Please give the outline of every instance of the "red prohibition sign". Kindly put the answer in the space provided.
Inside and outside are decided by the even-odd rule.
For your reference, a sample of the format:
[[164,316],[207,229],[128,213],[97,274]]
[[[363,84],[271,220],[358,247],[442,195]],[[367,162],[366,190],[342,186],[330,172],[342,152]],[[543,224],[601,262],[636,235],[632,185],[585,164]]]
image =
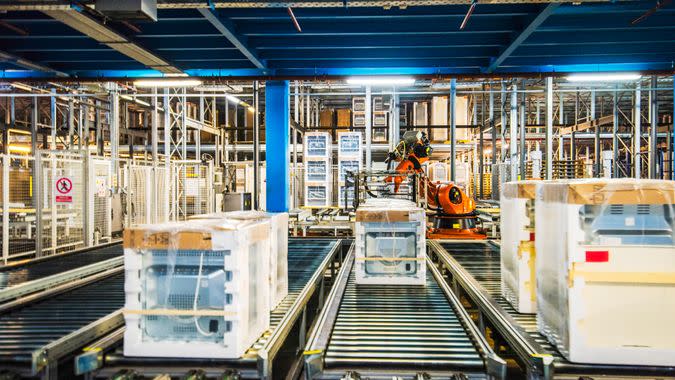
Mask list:
[[63,177],[63,178],[58,179],[56,183],[56,188],[59,193],[64,194],[68,194],[72,189],[72,181],[68,178]]

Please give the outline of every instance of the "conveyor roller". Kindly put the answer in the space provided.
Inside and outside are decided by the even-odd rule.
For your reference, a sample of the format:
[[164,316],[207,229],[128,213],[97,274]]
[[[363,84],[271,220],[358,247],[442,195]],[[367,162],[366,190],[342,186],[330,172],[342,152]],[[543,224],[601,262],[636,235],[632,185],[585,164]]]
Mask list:
[[[289,293],[271,313],[270,328],[240,359],[209,359],[132,357],[124,356],[120,338],[114,345],[104,341],[101,345],[110,345],[110,349],[102,356],[103,368],[90,368],[89,371],[98,370],[91,376],[99,378],[106,378],[119,372],[130,371],[147,376],[166,374],[174,376],[181,376],[196,368],[202,369],[210,376],[222,375],[225,369],[234,370],[244,378],[257,378],[261,367],[260,350],[266,351],[265,356],[275,361],[273,378],[278,378],[279,372],[290,371],[289,366],[297,357],[298,347],[291,347],[297,335],[286,336],[292,331],[304,330],[315,314],[315,309],[323,299],[323,286],[324,272],[339,260],[342,242],[334,239],[289,239],[288,256],[288,269]],[[275,337],[282,340],[280,344],[285,348],[276,353],[272,352]],[[88,366],[87,355],[81,355],[83,366]],[[303,321],[302,314],[307,316],[307,321]],[[291,344],[290,349],[286,345],[286,340]],[[278,334],[282,334],[285,338],[278,338]],[[312,311],[304,312],[310,306]],[[275,354],[280,358],[273,358]]]
[[[550,355],[553,359],[554,374],[550,372],[547,376],[551,378],[565,378],[564,375],[572,375],[577,377],[583,375],[605,375],[624,376],[629,375],[636,378],[664,378],[661,376],[675,377],[675,368],[638,366],[597,365],[591,364],[572,363],[559,353],[537,329],[536,314],[521,314],[516,311],[501,294],[500,248],[496,245],[488,242],[463,242],[443,241],[439,244],[487,293],[498,307],[498,312],[506,315],[516,325],[512,332],[517,335],[519,331],[523,331],[531,341],[535,342],[540,351],[538,355]],[[485,305],[478,305],[479,309]]]
[[6,367],[18,367],[27,366],[29,371],[35,360],[35,352],[49,344],[90,324],[120,309],[124,305],[123,274],[119,273],[76,289],[17,308],[0,315],[0,369]]
[[306,374],[319,379],[333,379],[355,370],[362,376],[373,378],[400,376],[407,379],[423,373],[434,377],[443,375],[460,374],[499,378],[505,376],[505,364],[489,347],[453,294],[435,265],[427,258],[426,264],[428,268],[426,286],[404,285],[356,285],[354,271],[339,274],[330,303],[324,310],[306,348]]
[[26,282],[35,280],[106,260],[116,257],[121,256],[123,252],[121,244],[113,244],[105,247],[85,250],[71,253],[58,255],[40,260],[33,260],[20,264],[4,267],[0,267],[0,290],[5,288],[19,285]]
[[483,362],[472,341],[455,314],[438,285],[429,275],[426,287],[419,286],[355,285],[353,272],[349,279],[325,357],[327,367],[344,366],[353,367],[379,365],[377,363],[400,363],[421,369],[455,368],[482,369]]

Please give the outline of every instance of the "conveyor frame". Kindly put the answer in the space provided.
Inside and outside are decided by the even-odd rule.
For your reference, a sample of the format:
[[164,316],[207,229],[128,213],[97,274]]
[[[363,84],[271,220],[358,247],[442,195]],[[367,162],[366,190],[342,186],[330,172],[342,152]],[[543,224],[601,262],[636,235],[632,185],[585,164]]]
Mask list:
[[[338,275],[335,285],[328,296],[327,306],[322,312],[313,330],[305,349],[304,356],[304,379],[309,380],[318,378],[323,379],[341,379],[361,376],[370,379],[388,379],[393,378],[397,379],[420,378],[448,378],[453,369],[443,370],[434,369],[422,372],[416,369],[406,368],[406,363],[392,363],[390,368],[380,368],[380,366],[370,365],[352,369],[327,369],[325,365],[326,355],[345,291],[352,271],[355,259],[352,249]],[[429,267],[428,275],[432,275],[445,296],[448,303],[454,310],[460,322],[475,346],[484,363],[485,373],[483,377],[490,379],[506,379],[506,363],[492,349],[483,335],[481,335],[457,297],[453,293],[435,263],[427,255],[425,264]]]
[[[24,378],[38,376],[43,379],[58,379],[58,368],[65,358],[73,354],[78,349],[123,325],[123,318],[119,310],[93,321],[50,342],[32,350],[30,364],[28,365],[22,361],[1,363],[0,370],[8,371],[19,375]],[[6,303],[0,306],[0,323],[5,314],[11,313],[26,308],[33,313],[31,308],[35,305],[39,309],[41,302],[50,302],[54,296],[59,296],[91,286],[97,286],[98,282],[110,279],[123,274],[123,268],[119,266],[81,279],[39,292],[23,298]],[[29,335],[30,339],[17,337],[19,341],[34,339],[33,335]],[[52,310],[50,305],[46,310]],[[11,332],[3,331],[8,334]]]
[[499,336],[492,338],[501,340],[509,348],[513,351],[515,359],[524,371],[527,379],[542,379],[546,380],[561,379],[591,379],[595,376],[610,376],[617,379],[675,379],[675,368],[670,369],[661,367],[598,365],[566,362],[557,352],[552,352],[553,348],[547,349],[534,339],[514,317],[518,313],[507,311],[482,284],[440,244],[445,243],[483,244],[498,249],[499,245],[491,241],[483,241],[436,240],[428,242],[431,252],[439,264],[450,276],[453,291],[457,296],[470,302],[478,312],[478,327],[483,334],[487,334],[488,328]]
[[[17,284],[8,286],[3,282],[4,287],[0,287],[0,304],[21,298],[31,294],[61,286],[70,282],[123,265],[122,247],[116,242],[112,242],[71,252],[19,262],[0,267],[0,276],[12,276],[14,272],[30,271],[35,269],[39,275],[43,275],[47,272],[45,276],[39,277],[34,274],[27,277],[38,277]],[[83,254],[97,255],[96,251],[114,248],[119,245],[119,253],[118,257],[113,257],[86,265],[72,262],[65,267],[71,266],[72,268],[56,274],[54,269],[36,268],[65,257],[71,259]],[[102,257],[111,257],[110,253],[106,252]],[[93,261],[90,257],[88,261]]]
[[334,241],[334,245],[322,261],[289,307],[272,333],[257,351],[247,354],[244,358],[231,360],[220,360],[156,358],[134,358],[116,357],[113,350],[119,347],[123,339],[124,328],[119,329],[88,346],[85,351],[75,358],[76,373],[88,379],[103,378],[129,373],[145,376],[181,376],[198,371],[208,376],[220,376],[226,373],[244,379],[263,379],[267,380],[297,377],[302,367],[299,355],[305,345],[307,333],[326,300],[325,293],[342,264],[352,241],[345,239],[297,238],[296,241]]

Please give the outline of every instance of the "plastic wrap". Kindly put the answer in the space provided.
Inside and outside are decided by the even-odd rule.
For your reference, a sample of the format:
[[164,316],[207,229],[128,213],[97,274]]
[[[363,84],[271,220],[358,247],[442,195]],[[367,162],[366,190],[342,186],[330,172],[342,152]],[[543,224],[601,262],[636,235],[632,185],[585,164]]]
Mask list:
[[635,365],[675,365],[675,328],[672,323],[672,316],[675,312],[675,182],[657,180],[611,179],[595,179],[542,184],[537,191],[535,210],[536,217],[537,320],[539,330],[569,361],[585,363]]
[[125,325],[124,354],[130,356],[216,358],[238,358],[269,328],[270,296],[267,281],[269,277],[269,220],[217,220],[210,219],[139,226],[124,231],[125,282]]
[[222,219],[245,220],[265,220],[269,221],[270,231],[270,267],[269,271],[270,297],[270,310],[272,310],[288,295],[288,231],[289,217],[288,213],[271,213],[259,211],[232,211],[207,214],[195,216],[190,218],[191,220],[200,219]]
[[425,211],[409,201],[390,199],[368,199],[356,210],[355,236],[356,284],[421,285],[426,285],[426,275],[425,256],[426,252],[425,229]]
[[534,247],[535,225],[534,208],[536,187],[540,185],[542,181],[521,181],[519,182],[510,182],[503,184],[500,198],[501,264],[502,294],[519,313],[536,313],[535,272],[534,266],[536,255]]

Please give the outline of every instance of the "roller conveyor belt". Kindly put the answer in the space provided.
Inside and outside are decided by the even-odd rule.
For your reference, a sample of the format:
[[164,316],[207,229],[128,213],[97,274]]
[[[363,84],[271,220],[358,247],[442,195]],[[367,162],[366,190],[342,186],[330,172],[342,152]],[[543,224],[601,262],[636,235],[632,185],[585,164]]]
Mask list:
[[339,367],[348,368],[398,363],[405,368],[423,370],[444,369],[467,370],[480,372],[484,370],[484,363],[475,346],[436,282],[429,273],[427,277],[427,286],[356,285],[353,272],[349,278],[325,356],[326,368]]
[[190,368],[203,368],[210,374],[216,374],[223,371],[224,367],[238,369],[244,378],[253,378],[252,374],[257,372],[258,351],[264,348],[284,319],[288,317],[294,305],[322,266],[335,259],[336,253],[340,248],[342,242],[332,239],[296,239],[290,238],[288,249],[288,294],[271,313],[270,320],[270,329],[239,359],[209,359],[133,357],[124,356],[121,341],[104,357],[104,366],[95,377],[107,377],[119,371],[128,369],[147,375],[166,374],[181,375]]
[[40,260],[33,260],[23,263],[4,267],[0,267],[0,290],[35,280],[65,272],[74,269],[99,262],[116,257],[121,256],[123,252],[121,244],[108,245],[109,246],[65,254],[58,255]]
[[529,336],[535,342],[548,354],[554,357],[553,363],[556,374],[593,374],[614,375],[657,376],[675,376],[675,369],[662,367],[601,365],[574,363],[570,362],[542,335],[537,330],[536,314],[522,314],[517,312],[501,294],[501,284],[500,251],[498,246],[490,243],[480,242],[441,242],[441,246],[483,287],[494,300]]
[[426,258],[427,273],[425,286],[403,285],[356,285],[353,269],[354,256],[352,251],[337,277],[326,306],[305,347],[305,377],[315,379],[341,379],[346,373],[357,372],[361,378],[380,379],[416,379],[420,378],[447,379],[454,375],[470,378],[487,378],[500,379],[506,377],[506,364],[492,349],[473,323],[469,315],[452,292],[444,276],[430,259]]
[[335,246],[337,240],[331,240],[315,239],[305,240],[289,239],[288,256],[288,295],[275,309],[272,313],[270,319],[271,329],[275,328],[279,323],[307,283],[319,267],[322,262]]
[[124,293],[123,288],[124,276],[120,273],[79,288],[42,300],[35,302],[0,315],[0,364],[7,365],[11,363],[31,365],[34,351],[51,343],[114,312],[122,307],[124,303]]

